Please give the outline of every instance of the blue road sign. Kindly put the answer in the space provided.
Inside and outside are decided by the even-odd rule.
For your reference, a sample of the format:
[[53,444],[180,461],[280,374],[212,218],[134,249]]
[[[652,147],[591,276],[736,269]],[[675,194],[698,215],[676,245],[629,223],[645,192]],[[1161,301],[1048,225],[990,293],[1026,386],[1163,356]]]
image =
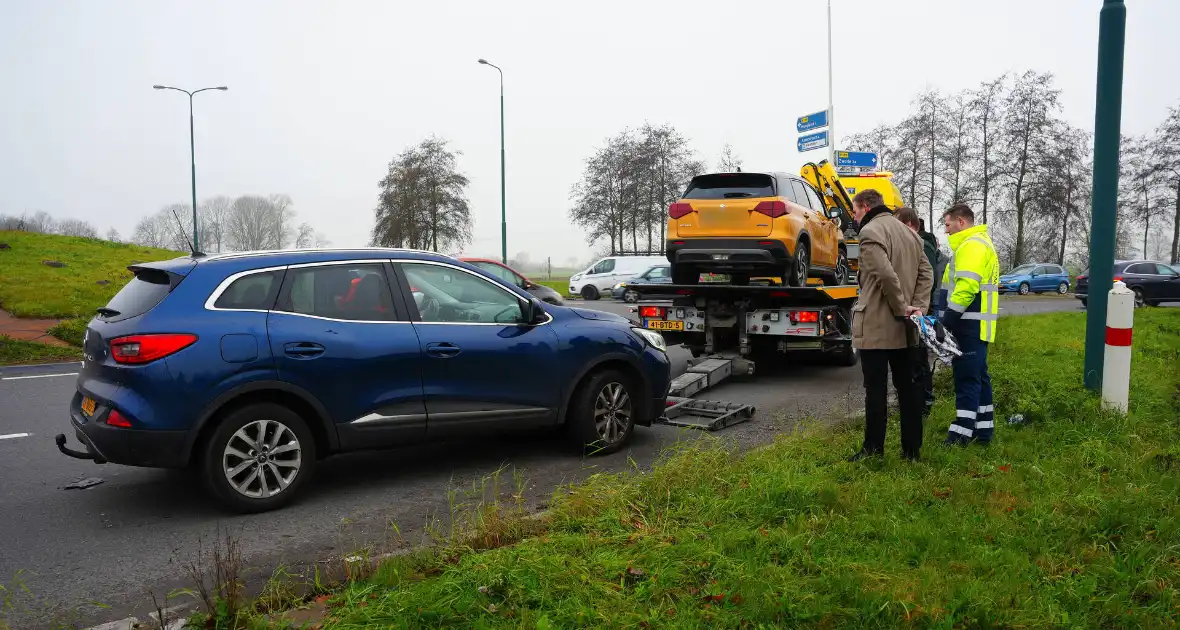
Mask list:
[[797,141],[797,151],[804,152],[816,149],[827,147],[829,143],[828,132],[825,130],[816,133],[800,136]]
[[821,128],[828,126],[828,113],[826,109],[821,111],[797,118],[797,131],[801,133],[809,130]]
[[869,152],[836,151],[836,167],[843,167],[875,168],[878,164],[878,158],[877,154]]

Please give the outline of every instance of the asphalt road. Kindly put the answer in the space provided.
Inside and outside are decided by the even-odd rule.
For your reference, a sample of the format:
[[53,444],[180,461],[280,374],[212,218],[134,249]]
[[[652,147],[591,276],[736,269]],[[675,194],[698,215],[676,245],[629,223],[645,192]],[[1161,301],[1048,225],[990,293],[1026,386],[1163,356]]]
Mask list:
[[[667,445],[702,436],[699,432],[665,426],[639,429],[630,448],[608,457],[582,458],[553,436],[527,436],[338,456],[323,462],[302,500],[279,512],[247,516],[227,514],[204,495],[198,483],[185,473],[104,465],[66,458],[58,453],[51,438],[68,428],[67,405],[74,388],[74,365],[18,370],[0,368],[0,587],[0,608],[6,592],[13,595],[10,610],[0,610],[0,618],[14,628],[83,627],[147,612],[150,588],[158,595],[193,585],[184,577],[183,564],[193,559],[200,540],[207,546],[219,531],[232,533],[241,543],[246,563],[260,576],[280,565],[295,567],[338,558],[368,546],[383,549],[424,540],[427,523],[433,518],[450,521],[449,499],[465,500],[463,490],[478,486],[498,469],[504,491],[513,492],[514,473],[527,480],[526,498],[531,506],[541,507],[556,488],[598,472],[650,467]],[[774,370],[760,365],[757,381],[728,383],[708,393],[708,398],[752,403],[760,409],[754,420],[715,434],[745,447],[760,444],[809,417],[843,415],[861,408],[860,369],[794,363]],[[1080,309],[1075,299],[1024,298],[1005,301],[1007,314]],[[583,306],[627,315],[627,305],[601,300]],[[84,477],[100,477],[103,483],[81,491],[62,488]],[[687,353],[675,346],[670,352],[677,373],[684,371]]]

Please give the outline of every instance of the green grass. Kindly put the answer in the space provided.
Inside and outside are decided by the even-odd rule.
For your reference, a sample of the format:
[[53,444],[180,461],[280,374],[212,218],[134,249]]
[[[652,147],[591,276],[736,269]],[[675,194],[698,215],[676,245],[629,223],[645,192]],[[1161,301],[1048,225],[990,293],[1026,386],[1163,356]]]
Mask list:
[[89,316],[81,317],[63,320],[48,330],[51,335],[75,346],[82,347],[85,333],[90,320]]
[[[120,244],[94,239],[9,231],[0,231],[0,241],[8,244],[11,248],[0,250],[0,307],[17,317],[56,318],[90,317],[95,309],[105,304],[132,276],[125,268],[134,261],[146,262],[172,258],[182,255],[167,250]],[[47,259],[67,264],[61,268],[52,268],[43,264]]]
[[[742,455],[714,438],[685,443],[649,473],[603,474],[555,494],[549,516],[537,526],[517,529],[518,536],[477,536],[469,546],[450,545],[431,554],[387,561],[369,578],[351,583],[335,594],[325,628],[409,627],[518,628],[787,628],[925,628],[1174,627],[1180,612],[1180,526],[1176,506],[1180,460],[1180,312],[1162,309],[1137,311],[1131,412],[1125,418],[1106,412],[1081,385],[1083,314],[1049,314],[1002,320],[991,362],[1000,424],[994,446],[946,450],[939,444],[954,410],[947,371],[938,374],[940,399],[927,429],[923,463],[905,465],[896,454],[896,424],[886,459],[851,465],[843,460],[859,445],[859,428],[815,429],[780,437],[770,446]],[[1002,419],[1019,411],[1031,422],[1009,427]]]
[[71,361],[81,360],[81,349],[53,346],[38,342],[14,340],[6,336],[0,336],[0,365],[8,366]]
[[551,280],[533,280],[538,284],[545,286],[554,290],[563,296],[568,296],[569,282],[569,278],[556,278]]

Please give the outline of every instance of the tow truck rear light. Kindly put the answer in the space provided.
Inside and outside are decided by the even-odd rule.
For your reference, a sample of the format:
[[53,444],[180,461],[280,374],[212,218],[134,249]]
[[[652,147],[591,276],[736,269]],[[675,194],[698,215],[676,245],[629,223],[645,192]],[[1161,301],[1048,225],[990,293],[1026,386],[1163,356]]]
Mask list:
[[669,216],[674,219],[678,219],[694,211],[693,207],[687,203],[682,203],[678,202],[670,205],[668,211]]
[[105,421],[107,425],[120,428],[132,428],[132,423],[116,410],[112,409],[109,412]]
[[663,307],[651,306],[642,306],[639,310],[641,317],[648,318],[657,318],[661,319],[665,317],[665,310]]
[[111,340],[110,344],[111,356],[118,364],[145,364],[173,354],[197,342],[198,336],[190,334],[147,334],[125,336]]
[[780,217],[786,215],[789,211],[785,203],[781,201],[762,201],[754,209],[755,212],[761,213],[769,217],[774,218]]
[[818,311],[791,311],[791,319],[793,323],[818,323]]

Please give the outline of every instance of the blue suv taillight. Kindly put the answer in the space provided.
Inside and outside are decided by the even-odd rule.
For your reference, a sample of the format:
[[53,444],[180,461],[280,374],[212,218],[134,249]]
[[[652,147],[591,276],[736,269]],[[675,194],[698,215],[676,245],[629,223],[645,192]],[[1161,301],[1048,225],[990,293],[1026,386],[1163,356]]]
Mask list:
[[175,353],[197,342],[198,336],[190,334],[170,334],[161,334],[130,335],[116,338],[110,341],[111,357],[119,364],[142,364],[151,362]]

